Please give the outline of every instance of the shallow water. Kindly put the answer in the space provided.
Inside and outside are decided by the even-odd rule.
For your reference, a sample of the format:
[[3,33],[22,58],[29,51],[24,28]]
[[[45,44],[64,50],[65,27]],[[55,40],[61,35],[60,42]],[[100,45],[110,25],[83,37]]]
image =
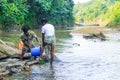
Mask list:
[[[67,47],[67,49],[64,49],[62,53],[58,54],[57,53],[57,57],[62,61],[54,64],[55,71],[56,73],[55,75],[56,79],[54,80],[120,80],[120,69],[119,71],[120,65],[120,41],[119,43],[118,39],[120,35],[120,34],[108,34],[106,35],[112,38],[108,41],[90,40],[89,39],[87,40],[82,38],[82,35],[76,34],[72,34],[72,38],[70,40],[66,40],[66,43],[63,44],[70,47]],[[77,44],[81,44],[79,45],[81,46],[77,45]],[[78,43],[76,44],[73,43]]]
[[[108,41],[104,41],[102,42],[98,40],[94,41],[95,40],[87,40],[82,38],[82,35],[72,34],[73,37],[71,39],[63,41],[64,42],[63,44],[65,47],[63,51],[63,52],[55,54],[60,61],[59,62],[55,61],[51,70],[51,68],[48,62],[47,64],[40,66],[32,66],[32,70],[29,77],[31,79],[33,79],[38,80],[36,79],[43,80],[120,80],[120,46],[120,42],[115,42],[116,38],[113,42],[113,40]],[[78,45],[76,44],[80,44],[80,46]],[[112,34],[111,38],[113,36]]]
[[66,39],[61,39],[59,43],[57,43],[58,48],[62,50],[61,51],[56,52],[55,56],[56,54],[57,59],[55,59],[53,66],[50,66],[49,62],[43,65],[34,65],[31,67],[31,71],[26,74],[17,74],[17,78],[15,75],[11,80],[120,80],[120,43],[119,38],[120,40],[120,34],[106,34],[106,36],[108,36],[109,41],[102,41],[95,39],[94,40],[88,39],[84,39],[82,36],[82,34],[69,34],[73,37]]

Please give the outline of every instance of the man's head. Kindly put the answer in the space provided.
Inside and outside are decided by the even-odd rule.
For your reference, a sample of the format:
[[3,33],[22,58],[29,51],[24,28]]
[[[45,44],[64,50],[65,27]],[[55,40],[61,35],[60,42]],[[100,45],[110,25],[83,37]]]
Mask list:
[[29,28],[30,30],[29,26],[24,26],[23,25],[22,30],[27,36],[28,33]]
[[46,18],[42,18],[41,21],[42,25],[46,24],[48,21]]

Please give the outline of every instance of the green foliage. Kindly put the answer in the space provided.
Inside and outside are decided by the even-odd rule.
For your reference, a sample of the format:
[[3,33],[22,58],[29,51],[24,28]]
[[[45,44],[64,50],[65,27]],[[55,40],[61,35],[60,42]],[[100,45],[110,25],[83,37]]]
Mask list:
[[0,12],[1,10],[0,15],[1,15],[0,18],[0,22],[2,26],[1,28],[4,30],[8,29],[9,27],[15,24],[23,24],[24,20],[24,17],[28,11],[27,12],[27,8],[24,4],[23,6],[23,2],[25,2],[25,0],[12,0],[14,1],[10,0],[12,1],[6,0],[1,0],[0,3]]
[[118,27],[116,26],[120,27],[119,24],[120,26],[120,2],[118,1],[116,1],[115,4],[110,7],[108,11],[105,15],[106,16],[102,16],[106,18],[105,19],[106,21],[108,17],[109,19],[109,21],[107,25],[105,26],[112,27]]
[[36,0],[36,2],[38,2],[45,11],[49,11],[51,9],[52,1],[53,0]]
[[5,30],[11,28],[11,26],[15,25],[16,24],[24,25],[35,26],[40,24],[40,19],[44,17],[48,18],[49,21],[54,24],[66,24],[73,23],[74,20],[72,12],[73,6],[74,4],[72,0],[0,0],[0,24],[2,25],[1,29]]
[[113,23],[116,24],[120,23],[120,15],[119,17],[120,13],[120,0],[92,0],[86,3],[80,4],[80,3],[75,5],[74,7],[74,11],[73,11],[75,19],[75,22],[79,23],[80,22],[91,21],[104,20],[102,21],[108,20],[109,23],[106,24],[112,23],[113,25]]

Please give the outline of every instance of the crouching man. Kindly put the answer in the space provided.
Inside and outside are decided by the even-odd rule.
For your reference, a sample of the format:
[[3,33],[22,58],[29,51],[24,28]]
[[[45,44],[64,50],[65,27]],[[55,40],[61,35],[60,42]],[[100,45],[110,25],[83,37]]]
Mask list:
[[20,35],[21,40],[23,43],[22,52],[20,56],[20,60],[23,60],[24,54],[31,51],[29,50],[33,47],[35,47],[33,41],[34,37],[39,44],[39,40],[36,34],[32,31],[31,32],[29,26],[25,26],[23,27],[22,28],[23,33],[21,33],[21,37]]

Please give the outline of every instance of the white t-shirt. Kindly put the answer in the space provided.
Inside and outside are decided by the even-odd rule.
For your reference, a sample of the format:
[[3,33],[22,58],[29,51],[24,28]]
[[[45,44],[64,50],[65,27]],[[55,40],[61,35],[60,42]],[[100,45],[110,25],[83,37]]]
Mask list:
[[46,25],[42,26],[42,33],[45,33],[45,36],[54,36],[55,32],[54,26],[51,24],[47,24],[49,23],[45,24]]

